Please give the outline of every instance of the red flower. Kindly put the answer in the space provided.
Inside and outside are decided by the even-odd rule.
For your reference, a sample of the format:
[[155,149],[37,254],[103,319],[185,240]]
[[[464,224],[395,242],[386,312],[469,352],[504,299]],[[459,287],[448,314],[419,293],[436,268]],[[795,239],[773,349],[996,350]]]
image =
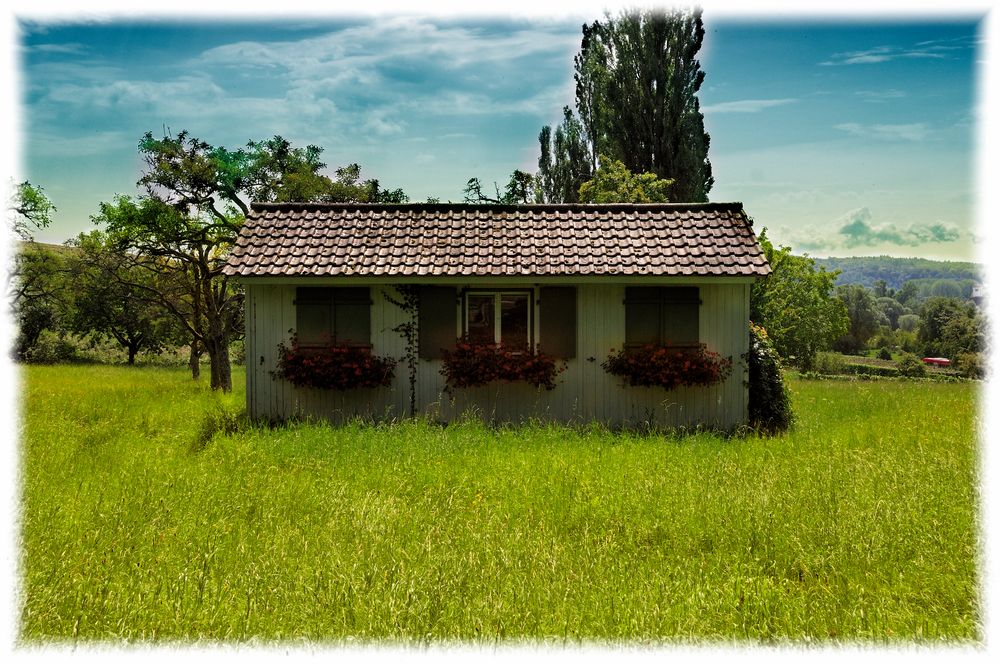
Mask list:
[[277,378],[282,378],[299,387],[340,390],[360,388],[372,388],[391,385],[394,375],[395,359],[373,356],[369,348],[330,343],[320,348],[300,348],[297,337],[293,336],[290,348],[279,343],[279,359],[277,368],[272,374]]
[[670,390],[680,385],[691,386],[707,386],[722,382],[728,378],[732,369],[731,358],[721,359],[718,353],[706,350],[704,344],[694,349],[676,349],[666,344],[661,346],[647,345],[640,349],[612,351],[608,358],[602,363],[602,368],[610,374],[622,377],[628,385],[660,387]]

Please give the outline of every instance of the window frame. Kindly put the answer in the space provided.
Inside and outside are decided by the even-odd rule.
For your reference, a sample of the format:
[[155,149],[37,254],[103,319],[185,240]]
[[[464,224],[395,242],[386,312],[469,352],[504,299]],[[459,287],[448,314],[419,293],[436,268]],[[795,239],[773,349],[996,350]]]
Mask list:
[[[537,340],[536,321],[537,315],[535,310],[537,297],[534,288],[469,288],[462,291],[461,310],[461,334],[467,338],[469,318],[469,295],[494,295],[494,339],[492,343],[499,344],[502,338],[501,298],[505,295],[516,295],[525,296],[527,300],[527,341],[526,346],[527,352],[535,353]],[[516,353],[526,351],[511,351]]]

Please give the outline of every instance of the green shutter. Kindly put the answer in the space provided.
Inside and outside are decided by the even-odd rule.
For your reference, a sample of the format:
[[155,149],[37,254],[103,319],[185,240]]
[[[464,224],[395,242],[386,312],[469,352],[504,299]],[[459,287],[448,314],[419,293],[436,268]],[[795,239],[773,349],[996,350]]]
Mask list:
[[352,345],[371,346],[371,308],[372,302],[369,287],[341,287],[334,289],[334,327],[335,337],[338,343],[348,343]]
[[575,287],[553,287],[540,287],[539,321],[540,335],[538,345],[541,352],[563,359],[576,358],[577,326],[577,296]]
[[423,359],[441,359],[441,350],[454,347],[457,337],[457,326],[456,309],[457,291],[454,287],[422,286],[420,290],[418,319],[419,357]]
[[626,311],[626,347],[639,347],[646,344],[668,343],[677,346],[688,346],[697,345],[700,341],[699,318],[700,295],[698,287],[626,287],[625,307]]
[[296,289],[296,323],[295,327],[298,343],[304,346],[312,346],[325,345],[331,342],[333,338],[332,307],[332,288],[300,287]]
[[661,313],[661,292],[659,287],[625,287],[625,345],[631,348],[660,343]]
[[699,310],[700,300],[698,287],[664,287],[662,291],[662,302],[661,341],[670,343],[676,346],[689,346],[696,345],[700,342],[699,319]]

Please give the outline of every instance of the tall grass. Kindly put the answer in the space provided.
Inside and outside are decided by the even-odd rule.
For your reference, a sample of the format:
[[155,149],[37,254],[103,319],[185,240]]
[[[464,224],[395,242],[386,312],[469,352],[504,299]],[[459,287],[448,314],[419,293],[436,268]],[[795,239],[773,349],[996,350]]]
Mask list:
[[792,433],[777,438],[663,437],[538,425],[494,430],[471,421],[443,427],[423,422],[380,425],[253,427],[231,415],[242,406],[242,393],[219,397],[190,382],[181,370],[84,367],[32,367],[26,370],[22,440],[22,641],[128,640],[434,640],[667,641],[696,640],[923,642],[981,639],[977,557],[977,467],[974,388],[967,384],[792,382],[798,425]]

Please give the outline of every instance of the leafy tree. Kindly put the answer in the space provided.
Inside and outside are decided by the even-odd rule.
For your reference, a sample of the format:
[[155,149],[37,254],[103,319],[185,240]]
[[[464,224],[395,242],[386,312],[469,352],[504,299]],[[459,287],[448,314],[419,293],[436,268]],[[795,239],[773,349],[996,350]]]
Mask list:
[[8,203],[9,223],[12,231],[18,238],[24,241],[32,241],[34,231],[48,226],[51,222],[51,215],[57,209],[44,192],[42,187],[24,181],[13,187],[11,197]]
[[889,289],[887,283],[884,279],[877,279],[872,286],[873,293],[876,298],[892,297]]
[[902,305],[892,297],[886,296],[881,296],[876,298],[876,304],[890,326],[894,330],[899,328],[899,317],[911,312],[910,310]]
[[113,203],[101,203],[100,213],[91,219],[105,228],[118,250],[133,258],[128,270],[145,271],[147,277],[127,282],[132,287],[146,289],[175,319],[188,333],[191,339],[209,354],[212,389],[232,390],[229,342],[242,332],[242,293],[231,285],[222,271],[226,249],[232,243],[239,214],[233,211],[221,220],[206,212],[185,212],[155,197],[132,198],[120,195]]
[[137,267],[133,258],[117,251],[105,234],[99,231],[93,231],[79,236],[67,243],[76,249],[67,259],[70,289],[73,295],[68,325],[71,330],[80,334],[92,332],[113,338],[128,354],[128,364],[133,365],[139,351],[158,351],[175,331],[168,313],[159,302],[157,296],[156,273]]
[[156,138],[148,131],[138,145],[145,167],[138,184],[147,194],[136,201],[124,196],[103,205],[96,220],[107,225],[107,232],[141,259],[137,265],[162,274],[157,284],[170,283],[180,290],[160,291],[158,300],[171,311],[191,334],[192,374],[198,376],[197,356],[203,348],[209,354],[212,389],[231,390],[231,372],[228,354],[229,341],[240,333],[241,294],[221,272],[224,258],[252,202],[272,201],[361,202],[400,203],[408,199],[401,189],[384,191],[376,179],[362,180],[357,163],[336,170],[334,180],[323,174],[322,149],[312,145],[297,149],[279,135],[236,150],[213,146],[182,131],[175,136]]
[[923,346],[923,352],[930,355],[954,358],[963,353],[977,353],[986,349],[986,328],[985,319],[975,306],[955,298],[931,297],[923,303],[920,316],[921,322],[918,332],[918,340]]
[[894,299],[904,306],[912,307],[919,295],[919,289],[916,283],[912,281],[906,281],[895,294]]
[[64,257],[50,246],[31,242],[24,242],[17,247],[14,259],[15,268],[8,276],[8,307],[18,330],[11,353],[14,360],[25,361],[44,330],[61,331],[67,307]]
[[41,187],[25,181],[13,186],[8,205],[8,218],[9,228],[20,241],[15,248],[14,257],[6,276],[6,288],[10,310],[18,324],[19,334],[14,352],[16,358],[23,359],[24,352],[34,344],[42,330],[54,323],[58,317],[57,313],[61,283],[56,279],[61,267],[58,255],[49,248],[34,242],[33,231],[49,226],[51,215],[56,209]]
[[563,107],[564,118],[562,124],[556,127],[554,135],[550,126],[544,126],[539,135],[540,155],[538,163],[539,169],[537,176],[537,203],[575,203],[579,201],[579,191],[582,184],[592,178],[594,170],[593,159],[583,126],[568,107]]
[[386,190],[382,189],[377,179],[361,180],[360,165],[353,163],[335,170],[335,178],[326,194],[317,198],[301,198],[288,200],[313,200],[332,203],[360,202],[390,204],[399,204],[406,203],[409,199],[402,189]]
[[610,159],[602,155],[600,159],[600,166],[593,179],[583,183],[580,187],[579,200],[585,203],[668,203],[667,189],[673,184],[673,180],[662,180],[652,173],[632,174],[621,161]]
[[835,347],[844,352],[856,352],[866,347],[869,340],[877,332],[880,325],[889,323],[877,306],[875,298],[869,290],[857,284],[837,287],[837,296],[844,302],[848,315],[849,324],[847,332],[836,342]]
[[920,318],[917,314],[903,314],[898,319],[898,323],[899,329],[908,332],[913,332],[917,331],[920,325]]
[[833,295],[834,285],[837,273],[816,268],[814,261],[807,256],[794,256],[789,247],[775,248],[767,237],[765,228],[758,238],[763,251],[772,269],[772,274],[751,286],[750,319],[765,328],[776,349],[783,358],[805,370],[811,369],[818,351],[829,349],[834,341],[848,330],[847,311],[843,301]]
[[713,180],[708,154],[709,142],[697,95],[705,76],[696,57],[705,36],[700,11],[631,10],[584,27],[580,54],[575,58],[577,109],[590,146],[589,153],[592,160],[604,155],[620,160],[633,173],[654,173],[658,178],[675,180],[671,198],[680,202],[705,202]]
[[311,144],[303,148],[294,147],[279,135],[265,141],[250,141],[245,148],[234,150],[213,146],[182,131],[175,136],[156,138],[148,131],[138,145],[145,164],[145,170],[138,184],[146,189],[147,193],[173,205],[182,205],[210,214],[222,222],[228,215],[227,206],[233,206],[246,216],[251,202],[348,202],[403,203],[409,199],[401,189],[384,190],[377,179],[362,179],[360,166],[355,163],[336,169],[334,178],[322,174],[327,165],[320,160],[322,149]]
[[931,284],[930,291],[930,296],[942,297],[959,298],[963,297],[962,287],[954,280],[938,279]]
[[58,327],[65,309],[63,269],[61,257],[49,247],[34,242],[34,232],[49,225],[56,208],[40,186],[24,181],[13,185],[8,204],[8,224],[11,231],[20,241],[15,247],[13,260],[6,274],[6,286],[9,309],[18,330],[11,353],[14,359],[24,361],[44,330]]
[[535,199],[534,188],[535,178],[531,174],[518,170],[514,170],[503,192],[499,191],[499,186],[494,183],[496,197],[491,197],[483,193],[480,179],[471,177],[464,190],[464,199],[466,203],[504,205],[517,205],[530,203]]

